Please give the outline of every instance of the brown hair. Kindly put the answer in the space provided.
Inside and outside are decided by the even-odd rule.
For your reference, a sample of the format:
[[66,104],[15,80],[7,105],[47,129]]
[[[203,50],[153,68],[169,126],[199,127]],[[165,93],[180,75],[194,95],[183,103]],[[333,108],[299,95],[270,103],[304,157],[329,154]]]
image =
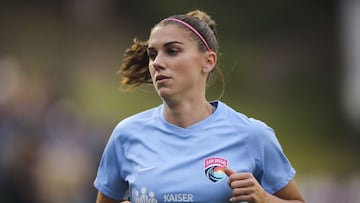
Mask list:
[[[121,64],[119,72],[122,76],[121,83],[121,89],[129,85],[132,87],[138,86],[144,83],[152,83],[150,74],[148,70],[149,58],[147,54],[148,42],[146,41],[139,41],[135,38],[131,47],[126,49],[123,57],[123,61]],[[219,48],[215,29],[216,25],[215,21],[211,19],[211,17],[204,12],[199,10],[191,11],[184,15],[174,15],[169,18],[175,18],[185,22],[190,25],[201,34],[209,46],[211,50],[217,53]],[[186,27],[182,26],[176,21],[169,21],[163,20],[158,23],[153,27],[159,26],[163,26],[167,24],[179,24],[182,28],[186,29]],[[205,51],[207,50],[204,44],[193,32],[193,37],[197,40],[200,51]],[[224,85],[224,79],[221,70],[215,67],[221,78]]]

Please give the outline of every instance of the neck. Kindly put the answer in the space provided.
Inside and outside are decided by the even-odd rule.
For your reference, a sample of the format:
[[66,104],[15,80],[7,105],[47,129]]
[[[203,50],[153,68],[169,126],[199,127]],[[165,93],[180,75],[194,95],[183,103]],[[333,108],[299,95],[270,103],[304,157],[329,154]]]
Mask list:
[[204,100],[198,101],[183,101],[176,104],[169,104],[165,102],[164,103],[164,116],[165,118],[168,122],[178,126],[181,127],[185,128],[190,126],[208,117],[212,114],[213,110],[213,109],[212,105],[207,102],[205,98]]

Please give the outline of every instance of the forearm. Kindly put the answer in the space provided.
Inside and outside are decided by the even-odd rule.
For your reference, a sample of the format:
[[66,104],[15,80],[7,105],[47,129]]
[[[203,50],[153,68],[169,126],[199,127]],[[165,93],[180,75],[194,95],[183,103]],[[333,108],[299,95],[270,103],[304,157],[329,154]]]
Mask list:
[[100,192],[98,192],[96,200],[96,203],[131,203],[130,201],[126,201],[120,200],[122,201],[115,200],[106,196]]
[[295,199],[293,199],[289,200],[280,198],[278,196],[267,193],[266,194],[265,202],[263,203],[305,203],[305,200],[300,196]]

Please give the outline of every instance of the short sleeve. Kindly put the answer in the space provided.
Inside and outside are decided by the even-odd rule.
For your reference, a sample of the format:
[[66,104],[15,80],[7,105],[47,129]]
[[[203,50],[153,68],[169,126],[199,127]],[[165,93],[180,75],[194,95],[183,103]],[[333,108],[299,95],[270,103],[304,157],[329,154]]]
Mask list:
[[100,192],[109,197],[118,200],[122,200],[125,194],[128,189],[128,185],[127,184],[122,177],[120,173],[121,169],[120,168],[122,161],[123,153],[120,144],[117,144],[117,137],[116,131],[115,129],[110,137],[102,155],[98,169],[96,178],[94,182],[94,185]]
[[257,179],[266,191],[273,194],[280,190],[288,184],[294,177],[296,173],[290,162],[285,155],[273,129],[269,127],[264,123],[261,128],[261,134],[256,137],[259,139],[253,140],[259,148],[257,154],[260,156],[256,158],[258,167],[259,167]]

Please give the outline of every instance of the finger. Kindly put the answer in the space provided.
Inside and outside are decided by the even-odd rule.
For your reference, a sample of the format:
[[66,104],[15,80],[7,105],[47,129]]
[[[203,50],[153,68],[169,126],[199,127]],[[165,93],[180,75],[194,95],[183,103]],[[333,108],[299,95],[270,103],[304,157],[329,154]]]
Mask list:
[[234,188],[232,192],[233,196],[233,197],[247,195],[254,193],[254,189],[252,188],[248,188],[244,187],[246,188]]
[[224,170],[225,174],[228,176],[232,175],[232,174],[236,173],[236,172],[226,166],[225,165]]
[[243,180],[252,179],[253,177],[252,173],[246,172],[233,172],[236,174],[232,175],[231,175],[233,179],[239,180]]
[[232,202],[251,202],[253,199],[251,195],[243,195],[239,196],[235,196],[230,198],[229,200]]
[[232,182],[231,180],[230,187],[235,189],[236,188],[251,188],[255,186],[255,183],[253,181],[249,180],[233,180]]

